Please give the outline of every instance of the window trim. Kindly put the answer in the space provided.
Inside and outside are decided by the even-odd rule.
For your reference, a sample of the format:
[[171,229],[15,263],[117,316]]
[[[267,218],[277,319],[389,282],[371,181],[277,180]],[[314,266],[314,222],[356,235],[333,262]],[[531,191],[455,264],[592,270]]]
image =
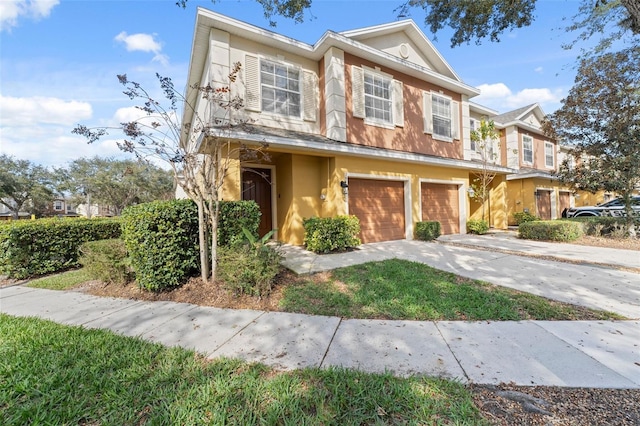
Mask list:
[[[534,156],[534,138],[528,135],[523,134],[522,137],[522,163],[525,164],[531,165],[533,164]],[[531,159],[530,161],[526,160],[525,155],[526,150],[531,152]],[[525,138],[529,139],[530,141],[530,149],[525,149]]]
[[[379,70],[362,65],[363,77],[363,93],[362,93],[364,105],[364,120],[365,124],[390,129],[395,129],[394,112],[394,80],[392,76]],[[389,108],[389,114],[390,120],[388,121],[367,116],[366,97],[374,95],[367,95],[365,87],[366,87],[366,78],[367,74],[379,77],[388,81],[389,87],[389,99],[386,101]]]
[[[476,131],[480,121],[474,118],[470,118],[469,120],[469,124],[470,134],[471,136],[471,132]],[[470,136],[470,150],[475,153],[478,153],[478,146],[477,146],[475,141],[473,141]]]
[[64,204],[63,202],[59,200],[55,200],[53,203],[53,207],[54,211],[64,211]]
[[[303,76],[304,70],[300,66],[285,62],[285,61],[259,56],[258,61],[259,87],[260,103],[259,107],[261,113],[281,117],[285,117],[289,119],[299,120],[303,120],[304,116],[304,85]],[[277,111],[268,110],[264,108],[264,98],[263,86],[267,86],[274,89],[275,91],[280,90],[288,92],[297,93],[288,89],[279,88],[274,85],[266,85],[263,80],[262,62],[270,63],[276,66],[286,67],[287,72],[291,69],[295,70],[298,74],[298,90],[297,92],[299,96],[299,114],[295,115],[283,114]]]
[[[544,141],[545,162],[545,167],[550,168],[555,168],[554,144],[548,141]],[[547,148],[550,148],[551,163],[550,165],[547,161],[548,157]]]
[[[430,133],[433,139],[446,142],[453,142],[455,138],[454,136],[456,132],[454,128],[455,122],[455,113],[452,108],[458,103],[451,98],[451,97],[438,92],[430,91],[430,100],[429,111],[431,115],[429,119],[431,123],[430,129]],[[448,137],[444,135],[437,134],[435,131],[434,118],[435,114],[433,106],[434,96],[444,99],[449,102],[449,106],[450,136]]]

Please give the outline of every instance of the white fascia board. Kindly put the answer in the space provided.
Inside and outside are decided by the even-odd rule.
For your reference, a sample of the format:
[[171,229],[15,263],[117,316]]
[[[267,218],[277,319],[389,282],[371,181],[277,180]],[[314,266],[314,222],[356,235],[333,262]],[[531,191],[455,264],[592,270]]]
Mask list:
[[541,128],[534,126],[522,121],[516,120],[507,123],[503,123],[495,122],[496,126],[500,128],[506,128],[510,126],[513,126],[527,130],[540,135],[541,136],[546,137],[546,136]]
[[498,111],[494,110],[490,108],[470,101],[469,104],[469,108],[473,111],[489,117],[493,116],[498,115]]
[[[240,140],[246,142],[265,143],[271,147],[279,147],[309,152],[310,151],[326,155],[339,154],[369,158],[406,162],[468,170],[472,171],[481,169],[479,165],[467,161],[435,157],[406,152],[388,150],[354,145],[340,142],[332,144],[301,139],[297,139],[268,135],[268,136],[241,131],[229,133],[225,138]],[[489,171],[504,174],[512,174],[518,172],[513,169],[500,166],[488,166]]]
[[538,172],[531,172],[511,174],[506,176],[506,180],[509,181],[526,179],[533,178],[542,178],[554,180],[558,180],[558,177],[546,172],[540,171]]

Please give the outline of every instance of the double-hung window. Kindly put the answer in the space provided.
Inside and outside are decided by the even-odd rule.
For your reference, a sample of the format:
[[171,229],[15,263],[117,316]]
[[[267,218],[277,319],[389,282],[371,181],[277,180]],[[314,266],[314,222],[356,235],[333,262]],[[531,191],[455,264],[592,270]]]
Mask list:
[[553,168],[554,166],[554,146],[553,144],[549,142],[545,142],[544,146],[545,158],[545,166],[549,168]]
[[393,125],[392,106],[392,79],[369,71],[364,71],[364,90],[365,112],[365,118],[374,121],[386,123]]
[[391,129],[404,126],[403,82],[394,79],[391,75],[385,73],[378,68],[359,67],[352,64],[351,70],[352,84],[352,111],[353,117],[364,119],[366,124]]
[[433,94],[432,97],[432,109],[433,131],[434,136],[439,136],[446,139],[452,139],[452,123],[451,100],[447,98]]
[[433,139],[444,141],[451,142],[455,139],[459,139],[460,114],[459,107],[459,102],[440,93],[430,92],[423,92],[424,129],[425,133],[432,135]]
[[262,59],[260,62],[260,71],[262,111],[293,117],[301,117],[301,94],[300,73],[299,69],[286,65]]
[[278,60],[269,59],[247,54],[245,58],[244,80],[245,86],[245,107],[246,111],[262,112],[278,115],[293,119],[301,119],[305,121],[316,122],[317,118],[319,87],[316,71],[306,69]]
[[527,135],[523,135],[522,142],[522,159],[523,163],[528,164],[533,164],[533,138]]
[[62,211],[63,209],[63,202],[61,201],[56,200],[55,202],[54,200],[53,206],[55,211]]
[[[477,120],[473,119],[470,119],[470,132],[472,133],[477,130],[478,126]],[[477,152],[478,148],[475,141],[472,137],[470,143],[470,149],[473,151]]]

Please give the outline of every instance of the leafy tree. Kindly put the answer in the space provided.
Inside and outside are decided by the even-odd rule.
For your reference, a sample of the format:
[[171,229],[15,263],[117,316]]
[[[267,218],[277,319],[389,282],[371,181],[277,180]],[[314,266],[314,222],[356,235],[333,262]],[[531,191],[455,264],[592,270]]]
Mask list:
[[619,194],[625,200],[626,225],[631,235],[635,235],[631,204],[632,191],[640,186],[640,81],[637,74],[640,69],[640,46],[581,60],[574,86],[562,103],[562,107],[545,119],[544,128],[547,135],[572,145],[570,156],[561,164],[558,174],[561,180],[576,189],[594,192],[601,189]]
[[[142,162],[151,158],[165,162],[171,169],[174,178],[189,197],[195,201],[198,207],[200,259],[202,280],[209,280],[209,274],[215,280],[217,261],[218,220],[220,209],[221,190],[233,159],[254,160],[262,157],[266,144],[255,147],[234,144],[228,133],[236,126],[245,124],[236,118],[234,112],[242,109],[244,105],[243,99],[232,94],[229,86],[216,87],[195,85],[190,87],[187,96],[195,91],[207,105],[206,117],[202,116],[188,100],[175,89],[171,79],[156,74],[168,105],[163,105],[138,83],[128,80],[127,75],[119,75],[118,79],[125,88],[124,95],[143,104],[136,107],[144,113],[142,118],[113,127],[90,128],[79,124],[72,132],[85,136],[89,143],[95,142],[110,131],[117,131],[126,137],[117,144],[122,151],[133,153]],[[193,122],[180,124],[177,113],[179,105],[193,112]],[[235,63],[228,77],[230,83],[235,81],[241,68],[240,63]],[[193,148],[200,142],[206,147],[206,154],[198,152]]]
[[20,160],[7,155],[2,155],[0,158],[0,202],[8,208],[12,213],[13,218],[18,219],[20,211],[26,211],[32,214],[39,216],[49,203],[53,201],[54,193],[51,174],[47,169],[28,160]]
[[[426,11],[425,23],[434,35],[446,26],[455,30],[450,42],[452,47],[471,42],[480,43],[482,39],[489,37],[491,41],[499,41],[499,37],[504,31],[527,26],[533,22],[536,4],[536,0],[458,0],[452,1],[430,0],[408,0],[396,9],[399,15],[407,15],[412,7],[420,7]],[[603,35],[603,47],[608,47],[612,41],[617,39],[629,30],[635,35],[640,34],[640,3],[636,0],[583,0],[580,11],[573,19],[573,23],[566,28],[570,30],[582,30],[578,40],[585,40],[595,35]],[[608,26],[612,22],[619,28],[610,33]]]
[[498,159],[499,134],[492,120],[481,119],[479,128],[471,132],[471,141],[475,143],[476,151],[480,155],[481,169],[474,173],[474,180],[470,187],[473,191],[472,198],[482,204],[482,220],[485,220],[485,202],[489,199],[491,183],[497,174],[490,167]]
[[95,157],[90,159],[84,158],[77,159],[71,162],[68,168],[57,170],[58,175],[63,176],[61,189],[72,194],[75,201],[79,204],[85,202],[89,205],[96,203],[111,206],[115,209],[115,213],[119,215],[123,209],[129,205],[163,199],[171,198],[174,189],[172,173],[151,164],[129,160],[118,160],[110,158]]
[[[311,7],[311,0],[256,0],[259,4],[263,6],[264,14],[265,18],[269,20],[271,26],[276,26],[276,22],[274,20],[274,15],[279,15],[284,17],[293,19],[300,24],[304,19],[304,12]],[[188,0],[178,0],[175,4],[184,9],[186,7]],[[212,0],[214,3],[216,0]]]

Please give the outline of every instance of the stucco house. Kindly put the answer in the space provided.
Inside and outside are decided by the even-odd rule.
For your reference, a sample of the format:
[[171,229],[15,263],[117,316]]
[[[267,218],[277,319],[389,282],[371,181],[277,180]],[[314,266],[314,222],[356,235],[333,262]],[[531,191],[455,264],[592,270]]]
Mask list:
[[[345,32],[327,31],[316,43],[307,44],[199,7],[197,14],[187,85],[227,86],[232,64],[241,63],[241,73],[229,89],[244,98],[245,107],[234,116],[250,123],[230,131],[225,137],[243,144],[269,143],[269,161],[245,162],[237,157],[226,175],[223,199],[253,199],[259,204],[263,215],[262,233],[277,228],[277,240],[293,244],[303,244],[303,218],[353,214],[360,218],[363,242],[413,238],[414,223],[424,220],[439,220],[444,234],[465,233],[467,219],[476,215],[479,208],[468,197],[469,181],[481,166],[470,138],[471,129],[483,117],[493,117],[502,131],[499,158],[487,167],[496,173],[491,192],[491,226],[506,229],[510,214],[531,202],[523,193],[520,203],[509,198],[520,183],[515,177],[522,171],[547,173],[553,169],[547,161],[547,145],[538,128],[543,113],[537,104],[505,115],[469,101],[481,92],[461,79],[411,19]],[[196,110],[185,109],[182,123],[192,123],[196,114],[205,117],[215,114],[193,88],[186,95]],[[207,155],[207,140],[192,127],[183,136],[181,143]],[[531,175],[532,187],[544,192],[552,187]],[[557,165],[555,142],[552,146],[553,166]],[[555,209],[563,204],[556,200]]]

